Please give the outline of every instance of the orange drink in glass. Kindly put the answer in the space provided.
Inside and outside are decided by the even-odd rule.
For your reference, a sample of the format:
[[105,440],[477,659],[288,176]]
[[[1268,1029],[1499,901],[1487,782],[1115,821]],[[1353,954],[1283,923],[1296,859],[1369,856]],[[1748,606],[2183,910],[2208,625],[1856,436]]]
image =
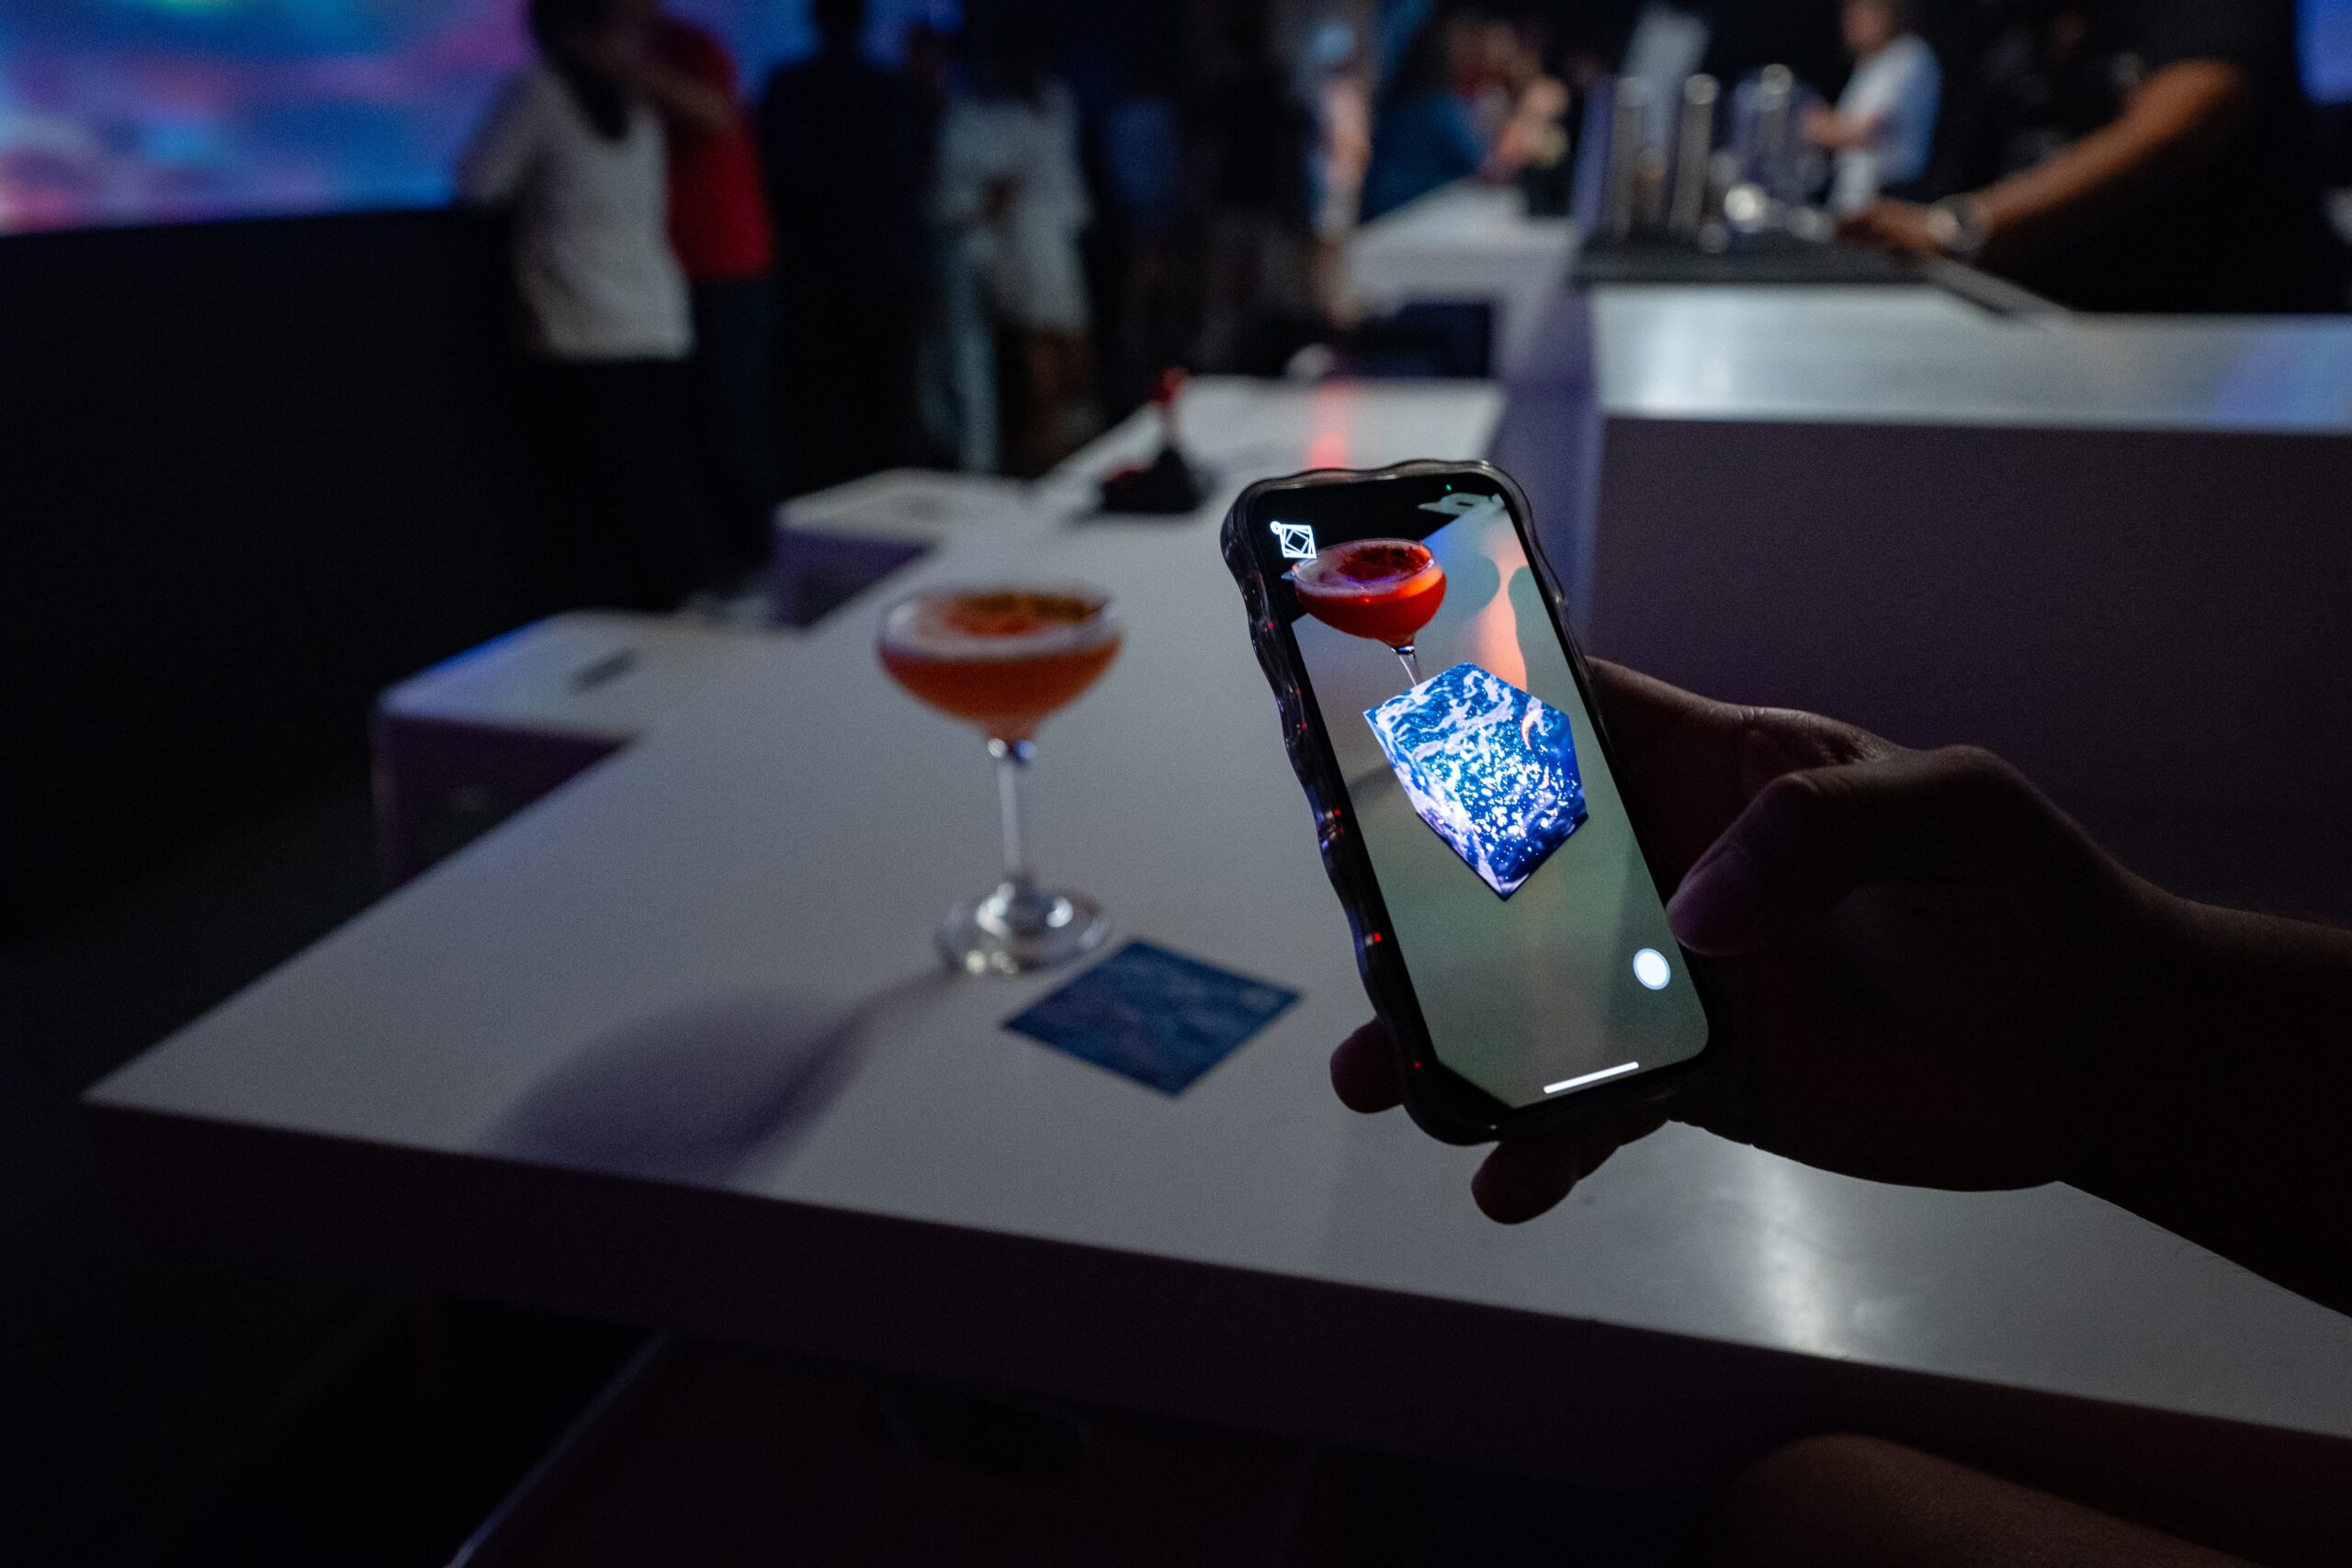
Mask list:
[[1124,636],[1106,592],[1081,585],[991,585],[929,590],[900,600],[885,610],[876,649],[884,669],[908,693],[935,710],[979,728],[998,768],[1006,871],[994,891],[952,908],[938,933],[939,951],[951,966],[972,973],[1023,974],[1067,961],[1099,945],[1110,930],[1105,912],[1083,895],[1039,886],[1027,862],[1023,784],[1040,723],[1090,689],[1117,656]]

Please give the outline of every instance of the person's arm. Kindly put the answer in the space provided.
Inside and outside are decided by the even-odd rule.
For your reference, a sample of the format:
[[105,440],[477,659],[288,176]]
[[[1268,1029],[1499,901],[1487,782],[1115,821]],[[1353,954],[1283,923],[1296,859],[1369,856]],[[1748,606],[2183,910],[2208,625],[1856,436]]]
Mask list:
[[2143,1037],[2111,1039],[2097,1073],[2102,1093],[2086,1107],[2082,1142],[2068,1177],[2072,1183],[2327,1305],[2352,1312],[2352,931],[2205,906],[2184,905],[2176,976],[2162,996],[2164,1027]]
[[[1660,857],[1679,881],[1667,915],[1683,946],[1714,962],[1724,998],[1710,1071],[1669,1110],[1674,1117],[1781,1156],[1863,1179],[1973,1191],[2070,1182],[2340,1311],[2352,1306],[2352,933],[2191,904],[2132,876],[2005,762],[1966,748],[1917,752],[1817,716],[1713,703],[1596,660],[1595,692],[1619,752],[1626,793],[1646,805]],[[1498,1145],[1473,1185],[1480,1207],[1497,1220],[1521,1222],[1548,1210],[1622,1145],[1657,1130],[1665,1111]],[[1376,1022],[1341,1044],[1331,1068],[1341,1100],[1367,1112],[1398,1103],[1395,1049]]]
[[[2180,900],[2129,876],[2011,769],[1976,752],[1906,752],[1784,774],[1766,784],[1688,874],[1668,909],[1676,932],[1692,950],[1728,959],[1774,953],[1808,927],[1831,938],[1804,963],[1881,967],[1872,1005],[1898,1017],[1918,1005],[1950,1008],[1928,987],[1937,969],[1992,994],[1960,1075],[1929,1060],[1920,1080],[1982,1146],[1975,1156],[1918,1173],[1959,1185],[2013,1185],[2011,1142],[2057,1137],[2031,1164],[2327,1305],[2352,1313],[2352,932]],[[1740,1108],[1764,1145],[1800,1154],[1812,1142],[1863,1167],[1895,1156],[1846,1132],[1808,1125],[1822,1111],[1883,1115],[1883,1131],[1908,1137],[1894,1105],[1826,1103],[1800,1110]],[[1941,1053],[1931,1027],[1914,1027],[1891,1037],[1924,1055]],[[2036,1098],[2013,1103],[1989,1075],[2030,1075]],[[1794,1040],[1767,1060],[1786,1073],[1809,1053]],[[1822,1015],[1804,1026],[1830,1035],[1849,1024]]]
[[[2201,58],[2165,65],[2148,77],[2116,120],[2060,150],[2043,161],[1973,194],[1984,228],[1983,254],[1992,260],[2053,243],[2160,195],[2167,185],[2219,155],[2243,127],[2256,104],[2253,79],[2244,66]],[[1883,201],[1850,221],[1849,230],[1864,238],[1922,254],[1936,250],[1924,207]]]
[[1816,105],[1805,115],[1804,128],[1807,141],[1826,151],[1860,150],[1879,141],[1889,122],[1889,116],[1883,109],[1849,119],[1828,106]]
[[459,200],[469,207],[492,208],[506,205],[515,197],[538,151],[542,122],[533,82],[526,76],[509,84],[463,153],[458,165],[456,185]]
[[1561,122],[1570,105],[1566,86],[1554,77],[1537,76],[1519,95],[1512,113],[1498,133],[1494,159],[1498,168],[1508,173],[1526,165],[1543,148],[1553,128]]
[[2043,160],[1978,192],[1993,246],[2041,243],[2147,198],[2218,155],[2245,124],[2256,101],[2249,73],[2237,64],[2203,60],[2184,62],[2160,69],[2146,80],[2120,118]]

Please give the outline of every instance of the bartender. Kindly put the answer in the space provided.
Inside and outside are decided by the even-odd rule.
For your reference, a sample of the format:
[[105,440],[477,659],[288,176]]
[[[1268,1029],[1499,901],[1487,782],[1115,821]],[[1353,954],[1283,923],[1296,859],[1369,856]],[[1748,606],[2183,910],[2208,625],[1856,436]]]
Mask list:
[[2290,313],[2346,309],[2345,251],[2328,225],[2310,149],[2291,0],[2028,0],[2014,28],[1992,48],[1948,135],[1939,184],[1960,193],[1926,206],[1885,199],[1847,220],[1849,234],[1900,250],[1974,263],[2067,306],[2094,310]]

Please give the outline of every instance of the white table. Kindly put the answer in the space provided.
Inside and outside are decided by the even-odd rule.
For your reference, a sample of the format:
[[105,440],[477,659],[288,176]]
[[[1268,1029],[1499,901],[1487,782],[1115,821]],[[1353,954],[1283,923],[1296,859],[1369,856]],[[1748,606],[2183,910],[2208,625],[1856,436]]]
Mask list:
[[1381,312],[1415,303],[1484,302],[1494,310],[1494,373],[1507,378],[1523,364],[1545,309],[1566,282],[1577,243],[1576,227],[1569,219],[1530,218],[1519,190],[1463,182],[1442,187],[1362,227],[1347,242],[1345,261],[1348,287],[1358,303]]
[[708,691],[765,675],[790,656],[794,635],[779,629],[718,626],[684,616],[605,610],[573,610],[526,625],[401,681],[379,694],[370,724],[379,854],[388,877],[403,881],[428,863],[432,824],[456,796],[477,795],[507,809],[538,799],[620,748],[697,705]]
[[[1017,570],[1098,580],[1119,596],[1130,639],[1102,685],[1046,730],[1035,782],[1035,849],[1046,871],[1102,896],[1129,934],[1300,988],[1304,1001],[1180,1098],[1166,1098],[998,1027],[1058,977],[998,983],[943,976],[927,944],[942,908],[993,875],[993,799],[978,744],[891,689],[854,620],[820,626],[772,679],[739,685],[485,839],[93,1089],[87,1101],[123,1191],[166,1225],[226,1242],[300,1249],[443,1285],[1072,1396],[1396,1450],[1675,1489],[1709,1486],[1772,1439],[1860,1425],[2055,1479],[2206,1480],[2215,1420],[2256,1424],[2229,1451],[2258,1461],[2241,1495],[2250,1508],[2352,1464],[2352,1325],[2074,1190],[1939,1195],[1839,1179],[1680,1128],[1628,1149],[1551,1217],[1512,1231],[1479,1220],[1465,1189],[1476,1156],[1337,1106],[1324,1077],[1329,1047],[1367,1011],[1214,537],[1226,495],[1189,521],[1080,523],[987,562],[932,558],[915,575]],[[1229,480],[1306,464],[1476,454],[1496,425],[1489,387],[1250,388],[1211,382],[1197,389],[1186,428]],[[1149,432],[1128,426],[1042,491],[1069,497]]]
[[772,521],[769,581],[776,614],[790,624],[805,625],[888,582],[910,558],[955,540],[966,546],[987,535],[1024,536],[1052,525],[1053,518],[1036,505],[1028,485],[1002,477],[901,468],[880,472],[778,503]]
[[1866,287],[1608,287],[1593,291],[1596,366],[1604,410],[1611,417],[1706,421],[1761,421],[2339,434],[2352,429],[2352,320],[2144,318],[2080,315],[2004,317],[1926,285]]

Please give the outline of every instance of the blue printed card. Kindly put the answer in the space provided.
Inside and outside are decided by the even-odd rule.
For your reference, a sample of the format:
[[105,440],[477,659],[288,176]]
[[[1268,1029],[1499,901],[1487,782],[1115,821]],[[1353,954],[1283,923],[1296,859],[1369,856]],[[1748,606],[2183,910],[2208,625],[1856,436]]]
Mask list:
[[1172,1096],[1181,1093],[1297,1000],[1298,993],[1215,967],[1136,940],[1044,998],[1007,1022],[1004,1027]]

